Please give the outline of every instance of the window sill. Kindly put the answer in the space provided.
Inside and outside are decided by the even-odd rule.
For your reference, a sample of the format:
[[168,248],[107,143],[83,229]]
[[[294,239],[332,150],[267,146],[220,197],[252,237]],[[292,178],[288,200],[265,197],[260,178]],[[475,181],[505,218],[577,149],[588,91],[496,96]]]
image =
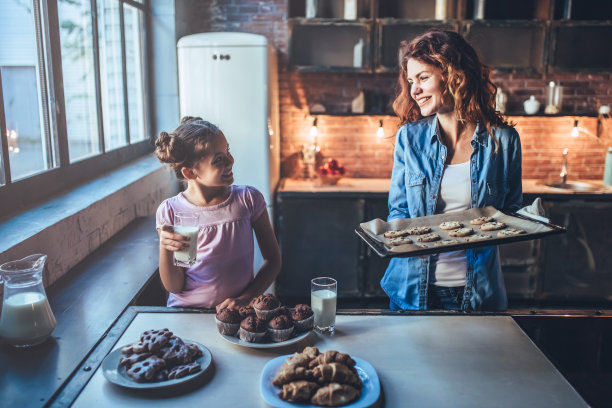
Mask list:
[[161,166],[154,156],[148,155],[131,162],[67,193],[52,199],[34,208],[19,214],[0,223],[0,263],[21,258],[33,253],[46,253],[48,257],[43,277],[45,287],[49,286],[101,245],[138,217],[152,216],[162,200],[177,193],[178,187],[174,174]]

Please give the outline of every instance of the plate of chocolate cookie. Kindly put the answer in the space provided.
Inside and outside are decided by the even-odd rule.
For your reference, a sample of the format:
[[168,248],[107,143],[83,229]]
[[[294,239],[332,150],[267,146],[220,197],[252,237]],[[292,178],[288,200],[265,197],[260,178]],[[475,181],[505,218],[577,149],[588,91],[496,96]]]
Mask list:
[[106,356],[102,363],[102,373],[109,382],[123,387],[137,389],[156,389],[170,387],[190,381],[203,374],[212,362],[212,355],[206,347],[196,342],[180,338],[167,329],[149,330],[142,333],[139,341],[125,345],[114,350]]
[[312,408],[323,406],[343,406],[353,408],[365,408],[373,405],[380,398],[380,382],[375,369],[371,364],[360,358],[334,350],[320,352],[317,347],[306,347],[302,352],[291,355],[284,355],[270,360],[263,368],[260,380],[260,391],[265,402],[271,406],[281,408],[303,407]]

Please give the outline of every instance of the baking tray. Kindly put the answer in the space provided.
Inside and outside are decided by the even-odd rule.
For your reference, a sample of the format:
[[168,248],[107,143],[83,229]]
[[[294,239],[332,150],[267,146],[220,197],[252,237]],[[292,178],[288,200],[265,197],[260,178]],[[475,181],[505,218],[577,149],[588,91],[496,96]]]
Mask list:
[[[415,218],[397,219],[387,222],[378,218],[361,224],[355,229],[356,234],[377,254],[381,257],[406,257],[417,256],[488,246],[497,245],[535,239],[566,232],[565,228],[560,226],[532,219],[514,212],[499,210],[491,206],[481,208],[472,208],[468,210]],[[454,239],[460,242],[452,245],[435,246],[436,242],[422,243],[416,243],[416,235],[409,235],[414,243],[397,246],[386,245],[388,238],[383,237],[384,232],[416,226],[427,226],[431,228],[433,233],[439,234],[442,240]],[[485,232],[480,230],[480,226],[470,224],[470,220],[487,215],[506,224],[506,228],[516,228],[525,230],[526,234],[504,237],[497,237],[498,230]],[[450,237],[450,231],[441,229],[438,225],[447,221],[460,221],[464,227],[474,228],[474,234],[485,234],[492,236],[486,240],[465,242],[467,237]]]

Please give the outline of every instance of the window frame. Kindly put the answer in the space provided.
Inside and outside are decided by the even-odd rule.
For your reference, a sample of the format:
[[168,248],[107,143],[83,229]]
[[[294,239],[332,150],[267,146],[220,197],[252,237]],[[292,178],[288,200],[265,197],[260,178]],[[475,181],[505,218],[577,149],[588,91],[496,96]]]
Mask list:
[[[41,72],[43,91],[48,95],[42,95],[44,108],[48,113],[43,129],[45,140],[49,147],[47,157],[56,167],[41,171],[37,174],[14,181],[11,176],[2,80],[0,72],[0,137],[2,152],[0,163],[4,170],[4,178],[0,175],[0,207],[0,219],[30,208],[59,193],[74,188],[91,180],[103,173],[116,168],[152,151],[151,132],[152,128],[150,66],[151,57],[150,30],[151,11],[149,1],[115,0],[120,6],[120,20],[123,74],[123,95],[127,145],[105,152],[101,90],[98,26],[97,0],[91,0],[92,35],[94,58],[96,99],[98,119],[98,139],[101,153],[70,163],[64,96],[58,6],[58,0],[32,0],[38,48],[38,56]],[[126,49],[124,10],[124,5],[130,5],[143,13],[142,65],[143,85],[144,125],[145,139],[130,145]]]

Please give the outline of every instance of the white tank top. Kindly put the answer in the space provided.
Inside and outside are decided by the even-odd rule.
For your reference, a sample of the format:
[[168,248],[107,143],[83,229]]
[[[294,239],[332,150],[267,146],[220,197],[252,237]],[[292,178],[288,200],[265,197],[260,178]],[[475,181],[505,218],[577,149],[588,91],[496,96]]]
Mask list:
[[[436,213],[446,213],[466,210],[470,208],[471,193],[470,172],[470,161],[462,163],[445,165],[437,201],[436,206]],[[464,286],[467,268],[467,259],[465,250],[455,251],[440,253],[436,264],[435,273],[435,284],[439,286],[448,287],[453,287]]]

